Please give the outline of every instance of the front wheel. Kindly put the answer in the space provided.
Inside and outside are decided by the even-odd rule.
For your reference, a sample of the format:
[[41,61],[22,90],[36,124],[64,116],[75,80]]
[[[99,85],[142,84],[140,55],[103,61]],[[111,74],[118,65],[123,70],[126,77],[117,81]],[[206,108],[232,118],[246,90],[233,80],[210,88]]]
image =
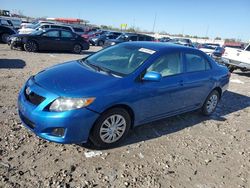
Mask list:
[[78,44],[75,44],[73,47],[73,53],[80,54],[82,50],[82,46]]
[[97,121],[94,126],[90,134],[90,140],[96,147],[101,148],[107,148],[112,147],[116,145],[126,136],[129,131],[131,124],[131,118],[129,114],[125,109],[119,108],[113,108],[103,113]]
[[10,35],[8,33],[4,33],[1,35],[1,39],[3,43],[7,43]]
[[104,44],[104,42],[103,41],[99,41],[98,44],[98,46],[103,46]]
[[24,45],[24,47],[25,51],[30,52],[36,52],[38,49],[38,44],[37,46],[36,42],[32,41],[27,41]]
[[213,90],[209,95],[206,100],[204,104],[203,105],[202,110],[203,114],[208,116],[212,114],[215,110],[219,101],[219,96],[220,98],[219,92],[217,90]]

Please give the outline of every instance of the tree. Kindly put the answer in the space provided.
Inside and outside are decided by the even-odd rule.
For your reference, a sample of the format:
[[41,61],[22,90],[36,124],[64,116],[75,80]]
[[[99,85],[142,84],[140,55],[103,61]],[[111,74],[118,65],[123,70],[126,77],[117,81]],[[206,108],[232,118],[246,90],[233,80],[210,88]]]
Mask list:
[[221,40],[221,37],[216,37],[215,40]]

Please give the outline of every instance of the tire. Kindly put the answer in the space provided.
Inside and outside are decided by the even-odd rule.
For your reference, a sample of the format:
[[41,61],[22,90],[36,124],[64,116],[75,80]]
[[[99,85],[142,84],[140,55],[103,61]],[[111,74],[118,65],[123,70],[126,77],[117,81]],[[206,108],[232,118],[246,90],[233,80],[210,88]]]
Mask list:
[[232,72],[236,69],[233,67],[229,67],[229,72],[232,73],[234,73]]
[[8,41],[8,39],[10,35],[7,33],[3,33],[1,36],[1,40],[3,43],[7,43]]
[[34,52],[38,51],[38,46],[36,42],[32,41],[27,41],[24,45],[24,47],[25,51],[30,52]]
[[236,68],[232,65],[226,65],[230,73],[232,73]]
[[82,50],[82,46],[79,44],[75,44],[73,47],[73,48],[72,52],[78,54],[80,54]]
[[103,41],[99,41],[98,44],[98,46],[103,46],[104,44],[104,42]]
[[217,90],[213,90],[208,96],[205,101],[202,108],[202,113],[207,116],[211,115],[216,109],[218,103],[220,98],[220,95],[218,91]]
[[95,147],[104,149],[105,148],[110,148],[116,146],[121,140],[125,138],[128,133],[130,129],[131,123],[131,118],[129,114],[125,109],[119,108],[113,108],[103,113],[98,119],[94,125],[91,131],[90,136],[90,140],[94,145]]

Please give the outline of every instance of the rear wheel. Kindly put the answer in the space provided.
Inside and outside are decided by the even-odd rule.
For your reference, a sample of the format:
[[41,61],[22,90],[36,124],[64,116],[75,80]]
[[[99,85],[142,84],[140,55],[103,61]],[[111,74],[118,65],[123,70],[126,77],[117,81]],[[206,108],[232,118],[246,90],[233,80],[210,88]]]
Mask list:
[[75,44],[73,47],[73,53],[80,54],[82,50],[82,46],[78,44]]
[[38,46],[36,42],[32,41],[27,41],[24,45],[24,49],[28,52],[36,52],[38,50]]
[[98,46],[103,46],[104,44],[104,42],[103,41],[99,41],[98,44]]
[[231,73],[236,69],[235,66],[231,65],[227,65],[229,72],[231,72]]
[[103,113],[99,119],[98,119],[93,128],[90,135],[90,139],[93,144],[97,147],[102,148],[108,148],[117,145],[127,134],[130,128],[131,124],[131,118],[129,114],[125,109],[119,108],[113,108]]
[[4,33],[1,35],[1,39],[3,43],[7,43],[8,41],[8,39],[10,35],[8,33]]
[[204,115],[211,115],[215,110],[219,101],[219,96],[220,98],[219,92],[217,90],[213,90],[209,95],[206,100],[204,104],[203,103],[202,111]]

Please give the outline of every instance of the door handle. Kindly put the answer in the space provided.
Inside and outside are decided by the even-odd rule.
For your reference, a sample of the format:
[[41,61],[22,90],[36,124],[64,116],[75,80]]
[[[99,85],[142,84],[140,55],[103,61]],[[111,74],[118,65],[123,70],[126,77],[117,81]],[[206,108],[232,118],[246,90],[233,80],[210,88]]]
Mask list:
[[179,83],[182,87],[184,85],[184,81],[182,80],[180,80]]
[[61,40],[58,38],[56,39],[54,40]]

